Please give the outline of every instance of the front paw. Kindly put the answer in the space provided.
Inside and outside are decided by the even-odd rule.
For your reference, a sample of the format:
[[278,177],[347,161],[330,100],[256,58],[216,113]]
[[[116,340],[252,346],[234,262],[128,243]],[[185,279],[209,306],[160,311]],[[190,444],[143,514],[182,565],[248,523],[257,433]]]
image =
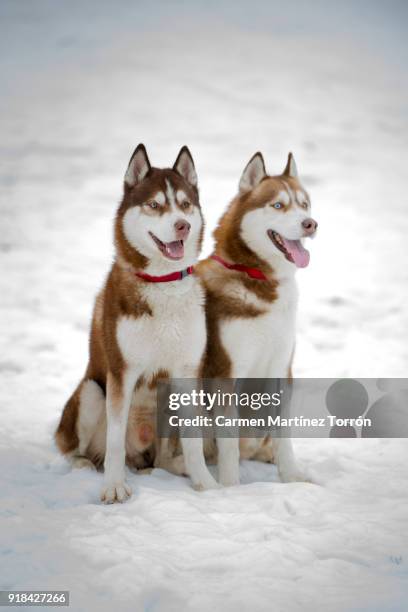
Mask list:
[[88,459],[86,457],[78,456],[79,457],[74,457],[72,460],[72,467],[75,469],[89,469],[93,471],[96,471],[96,466]]
[[219,459],[218,470],[218,479],[224,487],[234,487],[240,484],[239,481],[239,459],[234,460],[221,462]]
[[233,470],[222,472],[220,470],[219,478],[220,482],[224,487],[235,486],[240,485],[239,470]]
[[298,482],[313,483],[312,479],[308,473],[299,468],[294,468],[296,469],[281,471],[279,474],[281,482],[288,483]]
[[193,486],[194,490],[199,491],[212,490],[217,489],[221,489],[222,485],[217,482],[214,478],[210,477],[210,478],[201,479],[197,482],[193,482]]
[[220,481],[223,487],[237,486],[240,485],[240,481],[239,477],[235,478],[222,478]]
[[109,483],[104,486],[101,492],[101,501],[106,504],[112,504],[117,502],[122,503],[128,499],[132,495],[132,491],[129,485],[124,481],[120,482],[114,483]]

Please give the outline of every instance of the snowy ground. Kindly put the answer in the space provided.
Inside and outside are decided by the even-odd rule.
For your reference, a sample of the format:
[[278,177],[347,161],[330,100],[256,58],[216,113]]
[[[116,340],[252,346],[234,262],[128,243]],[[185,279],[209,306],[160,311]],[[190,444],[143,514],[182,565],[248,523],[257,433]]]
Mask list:
[[129,476],[135,495],[124,506],[104,507],[97,502],[102,475],[70,471],[54,449],[51,436],[63,404],[85,368],[87,333],[93,298],[111,261],[111,224],[129,154],[143,140],[155,165],[172,164],[181,144],[189,144],[195,158],[208,225],[206,253],[211,249],[210,229],[235,190],[241,170],[254,151],[263,150],[270,172],[281,171],[288,151],[293,149],[321,229],[312,246],[311,267],[299,273],[301,298],[295,371],[298,376],[407,376],[408,366],[408,257],[405,243],[408,227],[406,175],[407,121],[406,32],[407,14],[405,2],[293,2],[285,9],[278,2],[211,2],[181,3],[3,1],[0,8],[1,106],[1,337],[0,371],[2,411],[0,513],[0,588],[71,589],[71,610],[170,611],[177,610],[341,610],[406,610],[408,546],[407,533],[407,443],[403,440],[295,441],[298,455],[320,485],[280,484],[274,467],[245,462],[241,487],[198,495],[186,481],[157,470],[150,476]]

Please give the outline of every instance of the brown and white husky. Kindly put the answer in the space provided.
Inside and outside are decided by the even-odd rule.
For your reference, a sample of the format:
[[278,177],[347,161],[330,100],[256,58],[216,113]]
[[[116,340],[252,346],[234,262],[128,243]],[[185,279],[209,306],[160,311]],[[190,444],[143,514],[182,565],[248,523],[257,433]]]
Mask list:
[[[147,415],[147,422],[136,428],[138,435],[134,435],[134,419],[130,418],[138,387],[154,388],[158,378],[191,378],[197,376],[206,343],[206,332],[204,306],[205,298],[200,279],[191,272],[198,256],[203,236],[203,219],[199,202],[196,173],[191,155],[186,147],[182,148],[172,169],[159,169],[151,167],[144,145],[139,145],[132,156],[125,177],[124,194],[115,219],[115,260],[102,290],[96,298],[91,330],[89,363],[84,377],[65,406],[55,437],[59,449],[79,466],[96,459],[104,459],[105,474],[101,499],[108,503],[125,500],[132,492],[125,480],[125,462],[151,435],[151,415]],[[205,464],[202,438],[181,440],[186,470],[197,488],[208,489],[218,486]]]
[[[239,192],[221,218],[214,234],[215,240],[214,255],[201,262],[197,268],[206,289],[206,307],[208,340],[202,374],[206,378],[290,378],[295,345],[295,325],[298,294],[295,278],[296,269],[306,267],[309,262],[309,254],[302,244],[303,237],[315,235],[317,223],[311,216],[311,205],[309,195],[301,185],[293,156],[290,154],[283,174],[276,176],[267,175],[262,154],[257,152],[248,163],[240,179]],[[269,437],[240,440],[240,458],[276,462],[282,481],[306,480],[296,463],[290,439],[273,439]],[[230,440],[229,482],[238,482],[238,443]]]

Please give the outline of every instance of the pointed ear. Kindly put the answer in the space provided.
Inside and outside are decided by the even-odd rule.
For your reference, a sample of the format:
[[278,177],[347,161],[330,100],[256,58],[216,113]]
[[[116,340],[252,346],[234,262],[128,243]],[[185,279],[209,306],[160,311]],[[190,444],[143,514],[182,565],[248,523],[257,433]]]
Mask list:
[[298,173],[296,164],[292,153],[290,152],[288,156],[287,164],[283,173],[283,175],[294,178],[298,178]]
[[130,160],[124,179],[126,184],[130,187],[134,186],[142,181],[149,171],[151,167],[144,144],[139,144],[136,148]]
[[198,183],[197,176],[192,156],[187,146],[183,146],[180,151],[174,164],[173,169],[177,172],[191,185],[196,188]]
[[244,193],[250,191],[257,186],[266,175],[265,165],[262,154],[258,152],[253,155],[244,170],[239,183],[239,192]]

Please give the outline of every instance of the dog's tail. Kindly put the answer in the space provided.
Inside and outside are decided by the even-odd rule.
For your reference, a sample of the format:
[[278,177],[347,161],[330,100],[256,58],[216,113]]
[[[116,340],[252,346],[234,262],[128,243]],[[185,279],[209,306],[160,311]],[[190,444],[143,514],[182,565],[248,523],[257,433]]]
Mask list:
[[62,454],[68,454],[73,452],[79,446],[79,440],[77,430],[77,425],[79,410],[81,383],[77,388],[68,401],[65,406],[58,426],[54,436],[56,444]]
[[75,391],[68,401],[65,406],[57,429],[55,433],[55,439],[57,446],[62,454],[85,455],[87,449],[97,428],[98,423],[105,410],[106,399],[104,391],[100,384],[91,378],[85,377],[80,383]]

